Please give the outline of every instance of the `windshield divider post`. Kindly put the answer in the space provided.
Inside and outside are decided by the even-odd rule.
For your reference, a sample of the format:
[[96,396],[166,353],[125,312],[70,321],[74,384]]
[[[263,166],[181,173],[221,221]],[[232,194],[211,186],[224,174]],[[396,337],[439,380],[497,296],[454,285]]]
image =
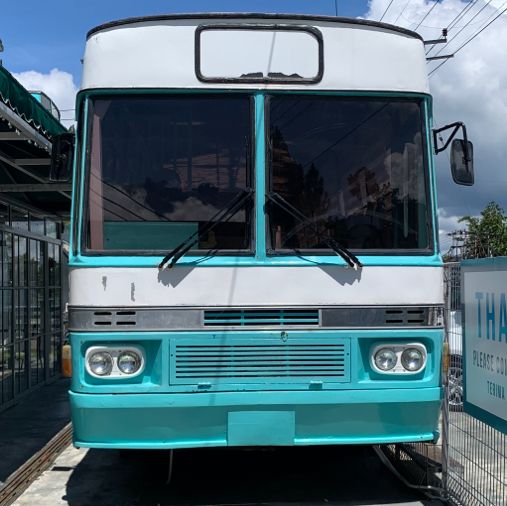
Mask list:
[[267,156],[268,139],[266,129],[268,110],[269,96],[265,95],[263,91],[257,91],[254,95],[254,123],[255,147],[252,160],[253,166],[252,176],[254,180],[255,184],[256,195],[254,205],[255,255],[256,260],[260,262],[266,261],[266,248],[267,236],[266,232],[267,228],[266,216],[264,208],[266,188]]

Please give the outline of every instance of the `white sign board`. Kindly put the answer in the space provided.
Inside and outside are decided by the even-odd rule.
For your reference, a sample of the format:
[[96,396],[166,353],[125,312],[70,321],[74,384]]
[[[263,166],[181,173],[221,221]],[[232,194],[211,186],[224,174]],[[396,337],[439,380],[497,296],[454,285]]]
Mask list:
[[196,44],[197,53],[196,70],[202,81],[296,82],[318,82],[322,76],[322,40],[320,32],[312,28],[285,27],[276,29],[276,27],[267,28],[260,25],[249,27],[228,26],[224,27],[203,26],[198,30]]
[[489,258],[462,262],[462,290],[464,309],[464,363],[465,411],[507,434],[507,258]]

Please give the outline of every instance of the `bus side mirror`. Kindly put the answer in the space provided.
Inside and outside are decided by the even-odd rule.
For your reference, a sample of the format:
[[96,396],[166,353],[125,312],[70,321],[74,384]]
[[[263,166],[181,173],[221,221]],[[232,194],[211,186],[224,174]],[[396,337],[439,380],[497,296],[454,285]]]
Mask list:
[[452,141],[450,163],[451,161],[451,172],[453,180],[457,184],[468,186],[472,186],[474,182],[473,151],[473,144],[469,141],[465,141],[460,139],[456,139]]
[[67,132],[55,136],[52,145],[51,164],[49,178],[49,182],[67,182],[70,180],[72,172],[74,148],[75,137],[74,133]]
[[[455,183],[462,185],[470,186],[474,184],[473,149],[472,143],[468,140],[466,126],[461,122],[456,122],[437,129],[433,130],[433,137],[435,154],[445,150],[452,141],[451,152],[451,171],[452,177]],[[453,129],[445,142],[442,137],[442,132]],[[461,128],[463,135],[463,139],[453,139]]]

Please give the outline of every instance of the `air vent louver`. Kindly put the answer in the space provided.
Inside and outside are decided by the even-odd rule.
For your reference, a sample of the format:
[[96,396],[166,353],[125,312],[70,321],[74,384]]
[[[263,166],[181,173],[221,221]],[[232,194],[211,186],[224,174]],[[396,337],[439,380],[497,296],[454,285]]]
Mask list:
[[93,311],[94,318],[93,325],[97,327],[112,326],[134,326],[137,324],[136,317],[136,311],[127,310],[111,311],[103,311]]
[[388,325],[400,325],[415,326],[424,325],[427,319],[427,314],[425,309],[421,308],[411,309],[402,308],[400,309],[385,309],[385,323]]
[[283,342],[278,338],[263,339],[245,338],[228,338],[222,343],[214,343],[209,340],[187,338],[175,340],[171,345],[171,368],[170,372],[172,384],[197,384],[209,382],[216,386],[220,384],[263,383],[319,382],[349,382],[349,341],[342,339],[325,339],[296,338]]
[[293,309],[265,309],[249,310],[204,310],[204,326],[212,327],[233,326],[245,327],[250,326],[319,326],[319,311],[316,309],[303,310]]

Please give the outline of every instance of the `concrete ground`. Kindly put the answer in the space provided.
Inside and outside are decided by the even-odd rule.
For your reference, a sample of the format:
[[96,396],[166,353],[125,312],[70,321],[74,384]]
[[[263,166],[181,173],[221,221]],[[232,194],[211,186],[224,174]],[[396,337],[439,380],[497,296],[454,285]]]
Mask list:
[[70,410],[68,398],[69,379],[60,379],[48,385],[44,386],[32,392],[21,399],[19,403],[0,413],[0,487],[13,472],[47,444],[70,420]]
[[111,450],[87,450],[68,447],[48,470],[15,502],[15,506],[58,506],[62,505],[83,506],[99,504],[103,506],[208,505],[330,505],[437,505],[441,502],[427,500],[421,495],[405,487],[384,467],[370,447],[334,447],[284,448],[261,450],[218,449],[196,450],[180,450],[174,453],[172,482],[166,485],[170,452],[128,452],[124,454]]

